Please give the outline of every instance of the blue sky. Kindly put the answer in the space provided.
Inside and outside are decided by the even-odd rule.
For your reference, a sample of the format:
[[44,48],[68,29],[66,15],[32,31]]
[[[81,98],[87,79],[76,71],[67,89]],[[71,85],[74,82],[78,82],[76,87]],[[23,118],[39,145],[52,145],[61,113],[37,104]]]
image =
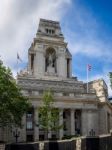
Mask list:
[[86,81],[86,65],[91,63],[92,68],[89,76],[89,80],[94,80],[99,78],[103,78],[106,82],[109,88],[109,95],[112,95],[112,92],[109,86],[108,72],[112,71],[112,11],[112,0],[56,0],[58,1],[52,0],[20,0],[22,1],[14,0],[5,0],[1,2],[0,9],[0,54],[1,58],[4,62],[4,64],[8,66],[12,69],[14,76],[17,71],[17,61],[16,57],[18,52],[23,62],[19,64],[19,70],[23,68],[27,65],[27,52],[35,35],[37,31],[38,26],[39,18],[43,18],[47,19],[60,21],[61,25],[62,31],[65,37],[65,41],[69,42],[68,43],[68,47],[73,56],[73,75],[78,77],[79,81],[80,80]]
[[[74,0],[76,1],[72,1],[72,5],[70,9],[69,8],[69,13],[67,13],[67,17],[65,16],[61,23],[63,28],[63,31],[68,42],[69,49],[70,49],[73,55],[73,74],[77,76],[81,80],[86,80],[86,66],[87,64],[91,64],[92,68],[90,73],[89,74],[89,79],[91,80],[101,78],[103,78],[107,83],[109,87],[109,82],[108,72],[112,71],[112,54],[111,56],[112,50],[112,2],[111,0],[105,1],[107,0]],[[110,87],[109,90],[109,94],[112,95],[111,92]]]

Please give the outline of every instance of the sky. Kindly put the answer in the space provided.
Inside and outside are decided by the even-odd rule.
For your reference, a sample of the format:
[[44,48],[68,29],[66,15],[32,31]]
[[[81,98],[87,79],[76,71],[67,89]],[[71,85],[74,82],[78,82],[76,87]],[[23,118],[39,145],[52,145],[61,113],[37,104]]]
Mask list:
[[5,0],[0,2],[0,59],[2,59],[5,65],[11,68],[14,75],[15,76],[17,72],[17,51],[23,61],[19,64],[19,70],[27,66],[28,50],[36,34],[38,26],[39,20],[41,18],[52,20],[60,21],[61,26],[63,34],[64,34],[65,40],[68,44],[68,47],[73,57],[72,60],[72,67],[73,75],[78,77],[79,80],[86,82],[86,67],[89,63],[92,67],[89,73],[89,81],[98,79],[103,78],[108,86],[109,92],[109,96],[112,96],[112,92],[110,88],[110,85],[108,73],[112,71],[112,1],[110,0],[51,0]]

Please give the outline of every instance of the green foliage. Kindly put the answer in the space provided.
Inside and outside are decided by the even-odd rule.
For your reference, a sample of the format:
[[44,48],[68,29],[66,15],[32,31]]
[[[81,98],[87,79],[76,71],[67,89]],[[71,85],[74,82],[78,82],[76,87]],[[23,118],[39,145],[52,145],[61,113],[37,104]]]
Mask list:
[[5,67],[1,62],[0,64],[0,125],[3,126],[14,124],[19,126],[21,125],[21,121],[22,117],[29,107],[30,105],[28,101],[22,94],[16,83],[16,82],[13,77],[10,69]]
[[49,130],[53,130],[54,131],[59,130],[59,128],[63,127],[58,125],[59,119],[59,110],[53,106],[54,102],[53,97],[50,91],[47,92],[45,92],[43,96],[43,104],[39,109],[39,113],[40,117],[39,119],[39,123],[42,129],[43,129],[48,132]]
[[111,86],[112,89],[112,72],[109,72],[109,75]]
[[63,140],[68,139],[80,137],[80,135],[66,135],[62,137]]

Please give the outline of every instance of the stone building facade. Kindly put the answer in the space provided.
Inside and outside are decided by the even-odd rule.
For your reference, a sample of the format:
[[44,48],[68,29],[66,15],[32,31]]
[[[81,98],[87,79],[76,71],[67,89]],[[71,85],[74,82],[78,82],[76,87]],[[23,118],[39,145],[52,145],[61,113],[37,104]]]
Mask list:
[[[97,80],[89,83],[89,90],[87,94],[87,88],[86,83],[79,81],[76,77],[72,77],[72,56],[70,52],[67,47],[67,43],[64,41],[64,37],[61,31],[61,28],[59,22],[44,19],[40,19],[38,30],[36,35],[31,46],[28,51],[28,66],[27,70],[22,70],[18,75],[17,80],[18,84],[21,88],[24,96],[28,96],[32,104],[32,107],[27,114],[23,116],[22,124],[23,124],[22,129],[18,129],[20,133],[19,137],[19,141],[33,141],[44,140],[45,137],[44,132],[39,125],[39,116],[38,109],[42,104],[42,95],[45,90],[51,89],[53,93],[54,101],[54,106],[60,110],[59,120],[59,124],[63,124],[63,128],[58,131],[50,131],[49,136],[55,138],[62,139],[63,136],[70,135],[79,135],[84,136],[105,134],[109,133],[112,128],[112,107],[108,99],[108,91],[107,87],[105,83],[102,79]],[[10,130],[5,130],[7,131],[3,138],[8,141],[14,141],[15,138]]]

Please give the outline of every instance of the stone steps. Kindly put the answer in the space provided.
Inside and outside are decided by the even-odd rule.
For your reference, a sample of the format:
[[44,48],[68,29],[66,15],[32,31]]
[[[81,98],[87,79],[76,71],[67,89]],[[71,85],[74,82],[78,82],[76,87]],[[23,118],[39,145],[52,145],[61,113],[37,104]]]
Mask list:
[[5,150],[5,144],[0,144],[0,150]]

